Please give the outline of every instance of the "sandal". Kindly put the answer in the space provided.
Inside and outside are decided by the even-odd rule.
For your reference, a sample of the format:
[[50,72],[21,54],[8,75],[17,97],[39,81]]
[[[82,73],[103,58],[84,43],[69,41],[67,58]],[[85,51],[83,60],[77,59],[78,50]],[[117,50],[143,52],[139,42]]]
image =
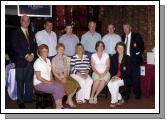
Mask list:
[[112,108],[116,107],[116,104],[115,103],[112,103],[108,106]]
[[80,104],[86,103],[86,101],[84,100],[76,100],[77,103]]
[[96,104],[97,104],[97,98],[94,98],[93,103]]
[[93,98],[90,98],[89,101],[90,104],[93,104],[94,102]]

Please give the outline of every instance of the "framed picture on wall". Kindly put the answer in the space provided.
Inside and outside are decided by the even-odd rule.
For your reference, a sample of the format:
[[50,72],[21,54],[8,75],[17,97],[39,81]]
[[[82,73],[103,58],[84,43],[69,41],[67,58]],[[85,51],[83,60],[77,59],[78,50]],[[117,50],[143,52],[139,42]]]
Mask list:
[[25,15],[35,17],[52,17],[52,6],[50,5],[19,5],[17,6],[18,12],[18,16],[22,16]]

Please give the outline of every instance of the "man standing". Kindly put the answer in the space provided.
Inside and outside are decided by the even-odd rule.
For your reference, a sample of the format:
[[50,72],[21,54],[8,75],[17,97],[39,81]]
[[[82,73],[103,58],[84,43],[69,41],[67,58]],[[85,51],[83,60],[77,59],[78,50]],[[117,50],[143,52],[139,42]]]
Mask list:
[[55,32],[52,31],[53,27],[53,23],[52,20],[48,19],[47,19],[44,24],[44,30],[37,32],[35,36],[37,41],[38,46],[40,46],[42,44],[46,44],[49,48],[49,57],[47,57],[51,60],[56,54],[56,53],[57,37]]
[[116,53],[115,51],[115,47],[117,43],[121,41],[121,37],[117,34],[114,33],[115,29],[114,25],[113,24],[109,24],[108,27],[107,31],[108,29],[108,34],[106,34],[102,39],[103,43],[104,41],[105,47],[105,52],[111,55],[110,56],[110,57]]
[[28,30],[28,27],[30,23],[30,20],[28,16],[22,16],[20,21],[21,27],[13,32],[12,35],[12,46],[14,51],[15,59],[16,74],[17,88],[17,98],[18,96],[17,103],[20,109],[21,108],[25,108],[24,102],[32,102],[33,90],[33,78],[34,72],[33,67],[33,63],[36,57],[37,47],[34,35],[32,31]]
[[124,41],[127,47],[126,54],[130,56],[132,61],[133,66],[132,71],[133,69],[132,78],[132,84],[134,91],[135,97],[136,99],[140,99],[141,97],[141,92],[140,75],[140,66],[142,62],[142,55],[144,51],[144,42],[140,34],[136,32],[132,32],[132,28],[130,24],[129,23],[125,23],[124,25],[123,23],[123,28],[124,34],[122,36],[122,41]]
[[71,56],[75,55],[75,51],[76,53],[75,48],[77,44],[78,42],[79,44],[79,39],[76,35],[72,33],[73,30],[72,25],[68,24],[70,25],[66,25],[65,32],[66,30],[66,34],[62,35],[59,40],[59,43],[63,43],[65,47],[65,49],[64,54],[69,57],[73,57]]
[[88,55],[89,58],[91,58],[91,55],[96,52],[95,47],[95,46],[98,41],[101,41],[101,35],[95,31],[96,27],[96,23],[94,21],[90,21],[88,24],[89,31],[82,35],[81,40],[81,42],[84,46],[85,50],[85,54]]

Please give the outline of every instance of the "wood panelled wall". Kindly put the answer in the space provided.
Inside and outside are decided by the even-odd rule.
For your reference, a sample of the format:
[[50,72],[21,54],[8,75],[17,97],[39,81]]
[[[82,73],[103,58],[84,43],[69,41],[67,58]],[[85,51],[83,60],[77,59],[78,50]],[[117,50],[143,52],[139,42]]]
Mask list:
[[99,18],[102,23],[101,29],[102,35],[106,34],[107,32],[107,25],[110,23],[114,23],[116,28],[116,33],[121,34],[119,35],[123,34],[123,30],[122,25],[125,21],[130,22],[133,28],[133,32],[134,31],[140,32],[144,40],[145,44],[145,52],[149,51],[154,47],[155,43],[155,7],[150,5],[145,5],[140,6],[134,5],[129,6],[127,5],[118,5],[120,6],[112,5],[109,6],[100,6],[100,8],[102,7],[103,9],[102,15],[99,15]]

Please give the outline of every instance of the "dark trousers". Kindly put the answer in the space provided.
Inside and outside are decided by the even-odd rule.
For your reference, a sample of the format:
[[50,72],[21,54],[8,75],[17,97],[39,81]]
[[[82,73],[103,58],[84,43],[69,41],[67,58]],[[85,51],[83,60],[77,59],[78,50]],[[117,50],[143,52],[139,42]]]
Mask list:
[[56,55],[52,56],[50,56],[48,57],[51,62],[52,60]]
[[141,90],[140,75],[140,64],[137,63],[136,60],[135,61],[132,57],[132,66],[133,64],[132,69],[132,83],[133,89],[135,96],[141,96]]
[[31,63],[28,63],[26,67],[22,68],[17,68],[16,66],[16,73],[17,89],[17,96],[18,98],[17,103],[20,104],[25,102],[23,101],[32,101],[33,91],[33,80],[34,72],[33,67]]
[[[85,55],[87,55],[90,61],[91,64],[91,57],[93,53],[91,52],[85,51]],[[89,75],[92,76],[93,71],[94,70],[90,69]]]

